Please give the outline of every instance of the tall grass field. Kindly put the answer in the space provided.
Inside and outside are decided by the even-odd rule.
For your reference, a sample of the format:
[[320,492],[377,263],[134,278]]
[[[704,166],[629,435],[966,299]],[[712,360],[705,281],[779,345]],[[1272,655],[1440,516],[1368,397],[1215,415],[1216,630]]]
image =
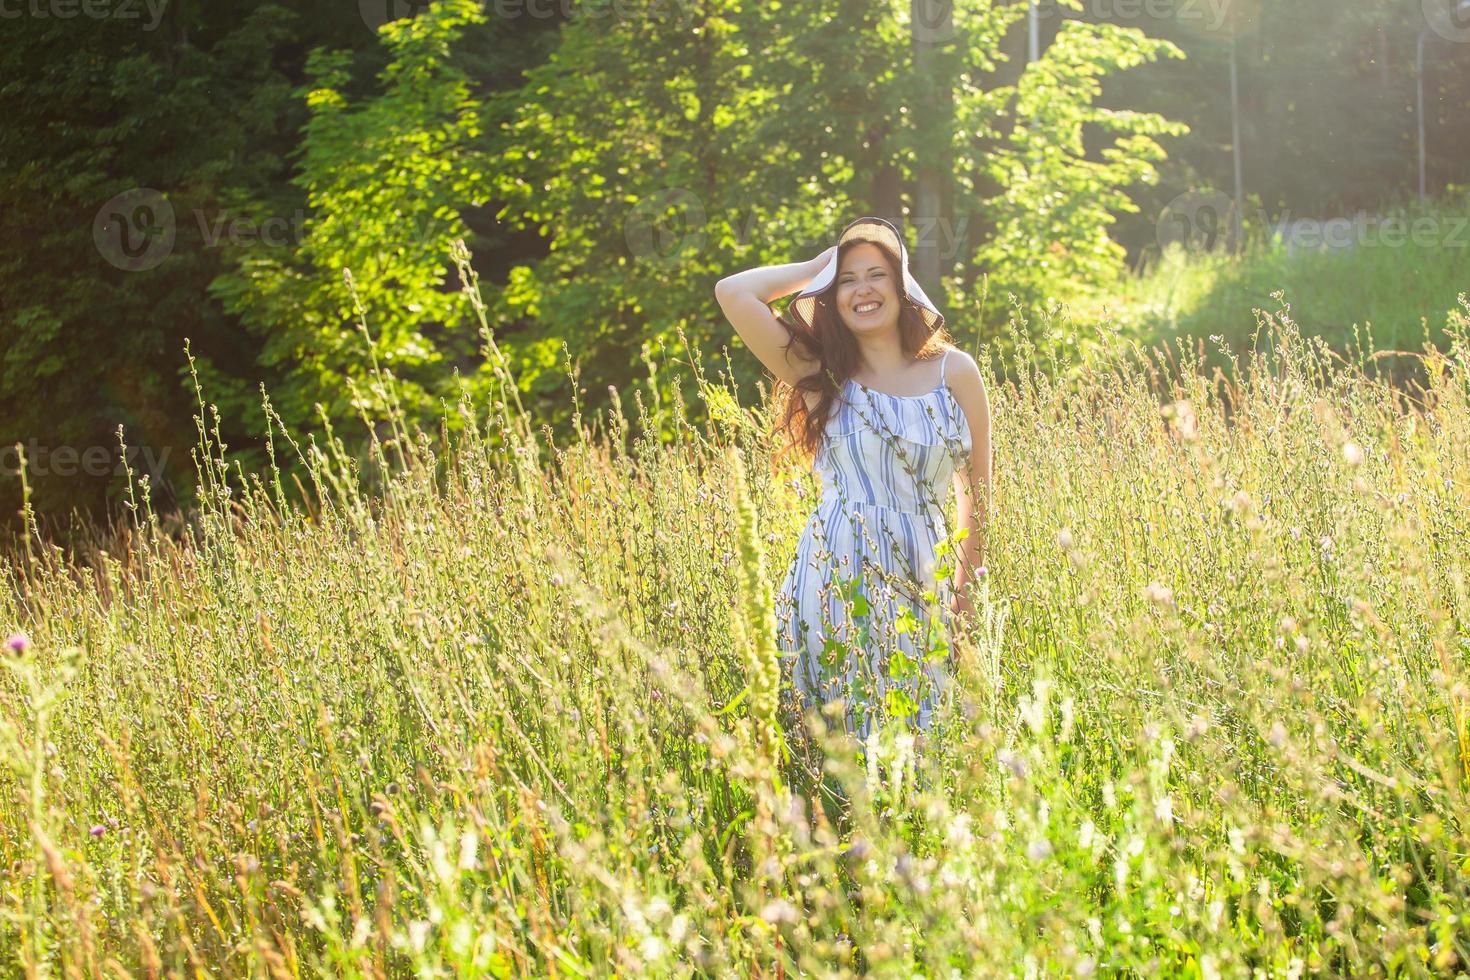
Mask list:
[[509,377],[491,406],[462,405],[437,434],[384,426],[360,465],[339,434],[271,433],[274,459],[298,461],[307,507],[287,472],[231,469],[200,405],[201,511],[181,530],[169,530],[137,494],[135,531],[81,564],[29,534],[0,586],[0,759],[0,974],[31,977],[1151,976],[1454,976],[1470,969],[1470,308],[1462,294],[1446,349],[1422,352],[1424,384],[1405,391],[1301,334],[1288,309],[1266,314],[1257,349],[1228,352],[1232,373],[1208,371],[1185,352],[1134,349],[1059,380],[1022,356],[985,374],[994,413],[995,490],[977,610],[955,642],[957,680],[938,727],[922,745],[897,726],[861,751],[811,717],[814,755],[795,752],[797,725],[783,708],[771,597],[820,488],[811,472],[772,469],[768,413],[745,409],[693,359],[713,421],[694,427],[684,404],[648,393],[558,442],[520,410]]

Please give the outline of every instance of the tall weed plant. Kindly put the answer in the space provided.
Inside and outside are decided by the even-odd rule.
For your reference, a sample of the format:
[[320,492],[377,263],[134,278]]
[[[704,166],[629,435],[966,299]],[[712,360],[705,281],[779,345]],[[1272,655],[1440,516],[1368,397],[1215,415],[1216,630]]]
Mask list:
[[[8,975],[533,976],[1445,975],[1469,963],[1469,551],[1470,309],[1462,296],[1451,349],[1424,351],[1425,387],[1397,391],[1303,337],[1287,309],[1262,314],[1269,343],[1228,355],[1233,373],[1207,372],[1188,353],[1133,349],[1068,377],[1041,372],[1025,347],[990,384],[997,478],[984,587],[958,646],[958,696],[923,747],[901,729],[863,755],[809,716],[824,761],[817,779],[797,764],[776,703],[780,672],[767,602],[818,492],[811,473],[769,471],[768,414],[749,409],[690,358],[713,421],[694,429],[678,400],[651,413],[644,391],[560,444],[522,410],[508,372],[487,405],[461,401],[438,433],[366,417],[374,450],[358,462],[328,426],[310,436],[273,424],[271,450],[302,461],[307,482],[225,466],[215,417],[201,397],[197,454],[205,501],[197,520],[171,534],[142,506],[129,539],[82,567],[33,535],[4,572],[0,698],[0,969]],[[465,251],[456,250],[468,304],[484,316]]]

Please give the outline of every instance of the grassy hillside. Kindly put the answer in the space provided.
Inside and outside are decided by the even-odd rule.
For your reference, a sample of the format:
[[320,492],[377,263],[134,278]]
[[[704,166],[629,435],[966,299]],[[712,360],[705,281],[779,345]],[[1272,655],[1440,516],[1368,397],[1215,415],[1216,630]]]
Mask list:
[[774,697],[767,599],[815,498],[809,474],[768,474],[763,424],[707,385],[719,421],[699,431],[679,422],[683,406],[649,403],[554,446],[505,400],[452,439],[398,437],[381,445],[372,497],[332,441],[275,435],[277,453],[301,452],[311,463],[311,512],[286,506],[279,482],[209,467],[209,509],[183,542],[145,532],[76,569],[34,542],[0,587],[0,630],[16,633],[0,674],[0,751],[12,767],[0,803],[0,972],[87,975],[679,975],[1176,975],[1446,973],[1470,963],[1469,691],[1470,355],[1464,315],[1450,355],[1428,354],[1429,390],[1407,398],[1303,340],[1290,320],[1271,316],[1259,354],[1241,357],[1237,383],[1157,355],[1102,364],[1062,383],[1018,360],[992,387],[997,482],[986,591],[960,649],[958,694],[922,755],[897,731],[864,758],[828,740],[826,792],[784,747],[793,725]]
[[[1257,229],[1242,257],[1172,246],[1104,298],[1076,310],[1081,322],[1097,321],[1106,312],[1122,333],[1150,343],[1175,343],[1178,339],[1205,340],[1206,355],[1219,362],[1211,337],[1218,337],[1237,351],[1251,348],[1259,331],[1254,308],[1275,309],[1278,290],[1304,334],[1323,338],[1336,351],[1360,355],[1369,348],[1380,354],[1370,370],[1403,379],[1416,375],[1419,365],[1413,356],[1427,340],[1441,347],[1448,341],[1444,326],[1466,289],[1470,258],[1470,199],[1459,197],[1437,202],[1432,209],[1396,209],[1351,223],[1302,222],[1290,244]],[[1412,356],[1390,355],[1390,351],[1409,351]]]

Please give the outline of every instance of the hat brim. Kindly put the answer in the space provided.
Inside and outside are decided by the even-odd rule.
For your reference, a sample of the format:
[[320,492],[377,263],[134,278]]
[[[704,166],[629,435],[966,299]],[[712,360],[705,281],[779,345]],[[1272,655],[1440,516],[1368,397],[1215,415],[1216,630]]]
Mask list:
[[[907,296],[918,308],[931,334],[943,326],[944,318],[913,277],[909,269],[907,253],[901,236],[891,223],[882,218],[866,216],[857,219],[848,225],[839,237],[838,246],[855,239],[877,240],[886,244],[899,256],[903,282]],[[791,302],[789,308],[793,316],[808,330],[812,329],[818,296],[832,286],[838,270],[839,253],[834,253],[825,266]]]

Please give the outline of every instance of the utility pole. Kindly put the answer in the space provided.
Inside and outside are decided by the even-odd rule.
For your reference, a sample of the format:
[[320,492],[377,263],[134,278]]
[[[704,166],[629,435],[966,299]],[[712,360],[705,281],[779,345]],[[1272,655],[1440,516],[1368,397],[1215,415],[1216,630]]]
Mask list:
[[1424,60],[1425,43],[1431,28],[1425,27],[1419,34],[1417,44],[1417,118],[1418,140],[1418,195],[1421,206],[1425,203],[1427,170],[1424,77]]
[[1243,245],[1243,222],[1244,202],[1240,115],[1238,87],[1237,40],[1232,36],[1230,44],[1230,75],[1233,161],[1234,171],[1234,204],[1232,220],[1233,250],[1239,252]]
[[1421,206],[1425,202],[1427,187],[1426,115],[1425,104],[1425,47],[1431,31],[1453,40],[1459,31],[1457,19],[1470,18],[1470,0],[1460,0],[1451,15],[1447,10],[1441,15],[1443,19],[1430,12],[1430,8],[1426,4],[1425,11],[1431,23],[1420,31],[1417,42],[1416,77],[1417,85],[1418,172],[1419,198]]
[[1028,64],[1039,60],[1039,19],[1038,0],[1030,0],[1028,15]]

